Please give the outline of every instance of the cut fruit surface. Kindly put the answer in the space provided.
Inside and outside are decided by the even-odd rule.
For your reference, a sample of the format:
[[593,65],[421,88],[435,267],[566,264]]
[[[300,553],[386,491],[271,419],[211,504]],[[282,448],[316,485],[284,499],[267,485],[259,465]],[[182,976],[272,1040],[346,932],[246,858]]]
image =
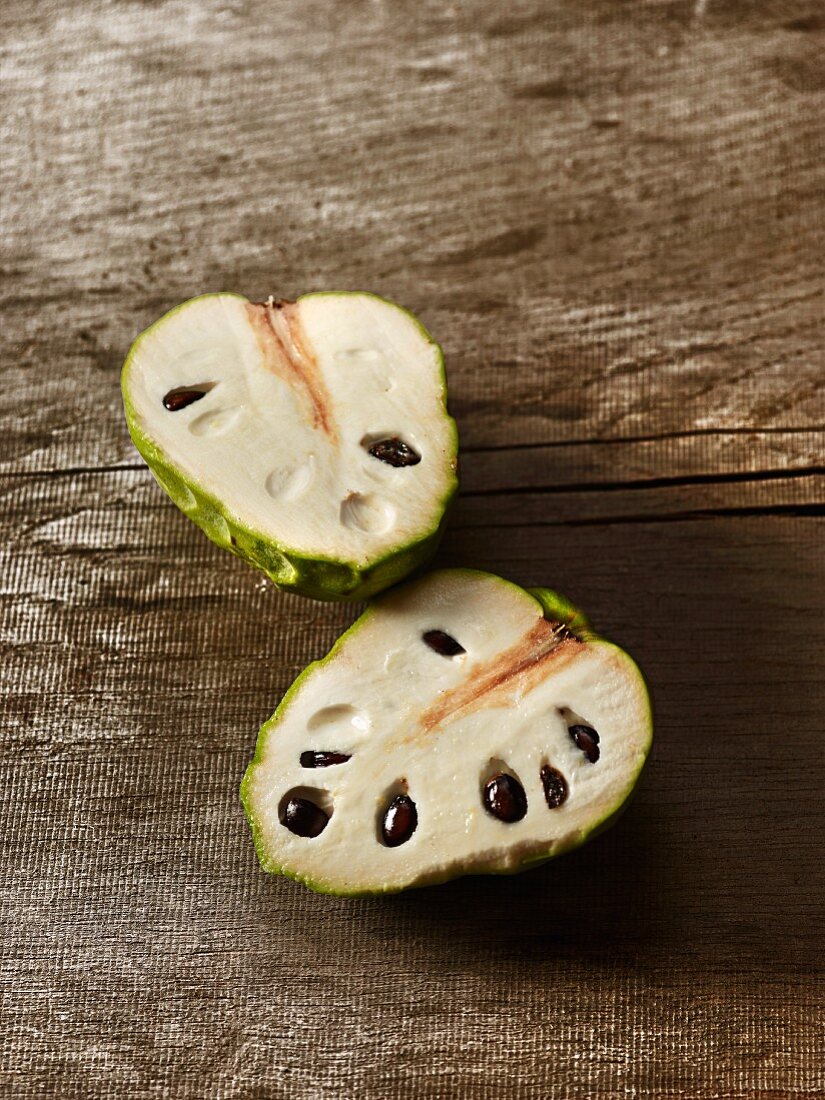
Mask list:
[[[467,570],[441,570],[376,600],[324,658],[305,669],[259,734],[256,753],[242,784],[242,797],[263,868],[294,878],[319,891],[347,895],[388,892],[442,881],[462,874],[511,872],[574,848],[607,823],[627,800],[643,767],[652,739],[650,705],[643,678],[628,654],[592,633],[581,613],[548,589],[526,591],[494,575]],[[324,822],[317,835],[297,835],[289,817],[299,799],[318,807],[316,815],[304,807],[304,820]],[[316,763],[334,757],[334,767]]]
[[291,302],[252,303],[234,294],[203,295],[179,306],[142,334],[133,345],[123,370],[122,385],[127,422],[134,442],[162,486],[181,509],[215,541],[265,571],[277,585],[319,598],[361,599],[401,579],[434,553],[447,507],[456,489],[456,426],[447,411],[442,352],[413,315],[383,299],[367,293],[315,293]]

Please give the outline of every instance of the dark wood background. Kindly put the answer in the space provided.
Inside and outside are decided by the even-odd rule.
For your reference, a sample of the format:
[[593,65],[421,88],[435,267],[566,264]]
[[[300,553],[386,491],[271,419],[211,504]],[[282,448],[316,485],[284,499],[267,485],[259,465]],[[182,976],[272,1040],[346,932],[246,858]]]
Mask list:
[[[49,2],[4,0],[2,374],[0,386],[2,681],[2,1087],[6,1096],[393,1098],[823,1097],[823,767],[825,328],[825,9],[819,0],[484,0]],[[658,740],[637,799],[619,826],[579,853],[514,879],[475,879],[384,900],[341,902],[260,872],[236,793],[258,729],[298,670],[325,650],[357,610],[291,598],[206,541],[162,495],[128,443],[117,376],[132,337],[175,302],[208,289],[289,296],[320,287],[382,292],[416,310],[444,346],[462,445],[463,490],[439,562],[468,564],[563,590],[641,661],[655,692]]]

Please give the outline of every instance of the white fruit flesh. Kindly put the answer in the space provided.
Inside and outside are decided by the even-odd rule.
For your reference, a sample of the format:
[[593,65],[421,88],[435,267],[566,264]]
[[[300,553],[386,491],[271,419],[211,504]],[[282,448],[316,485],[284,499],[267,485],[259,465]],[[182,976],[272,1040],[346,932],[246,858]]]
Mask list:
[[[262,863],[319,889],[340,894],[401,889],[466,873],[506,871],[573,847],[622,804],[631,791],[647,754],[651,736],[648,697],[637,667],[621,650],[599,639],[580,641],[546,621],[537,601],[525,591],[493,575],[445,569],[388,595],[370,609],[325,660],[309,667],[260,736],[256,757],[247,773],[243,793]],[[484,783],[502,771],[519,780],[529,803],[524,819],[508,824],[488,814],[481,801]],[[389,848],[381,840],[381,822],[391,798],[402,792],[415,802],[419,822],[409,841]],[[286,799],[306,796],[332,814],[322,833],[310,838],[295,835],[280,822]],[[561,807],[548,808],[540,773],[546,764],[563,774],[570,792]],[[591,763],[568,732],[577,723],[599,731],[599,760]],[[423,633],[444,630],[467,651],[453,658],[440,655],[422,640]],[[309,750],[352,754],[346,763],[311,770],[300,766],[300,754]]]
[[[188,483],[210,494],[240,526],[310,558],[330,558],[362,567],[436,529],[455,478],[455,428],[446,411],[440,351],[423,329],[407,312],[373,295],[324,293],[304,296],[298,302],[255,305],[236,295],[207,295],[185,304],[147,332],[136,345],[127,368],[125,385],[136,431],[150,442]],[[396,468],[370,455],[369,445],[386,438],[399,438],[421,455],[418,464]],[[210,387],[203,397],[174,412],[164,407],[164,398],[172,389]]]

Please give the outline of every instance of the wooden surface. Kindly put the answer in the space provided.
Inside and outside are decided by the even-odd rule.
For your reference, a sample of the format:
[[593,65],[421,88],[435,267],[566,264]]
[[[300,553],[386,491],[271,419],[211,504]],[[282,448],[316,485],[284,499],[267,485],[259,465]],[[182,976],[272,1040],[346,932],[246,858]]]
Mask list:
[[[169,0],[165,3],[4,0],[2,155],[1,595],[2,1094],[12,1097],[581,1098],[823,1097],[823,768],[825,324],[825,12],[819,0],[524,0],[472,2]],[[200,291],[230,289],[258,298],[330,287],[376,290],[415,309],[444,346],[462,445],[463,492],[440,558],[562,589],[640,660],[656,694],[658,740],[637,799],[617,828],[577,854],[513,879],[469,879],[392,899],[352,902],[317,896],[259,871],[236,792],[258,729],[298,670],[325,651],[356,610],[290,598],[208,542],[161,494],[131,448],[121,416],[117,371],[133,336],[168,307]]]

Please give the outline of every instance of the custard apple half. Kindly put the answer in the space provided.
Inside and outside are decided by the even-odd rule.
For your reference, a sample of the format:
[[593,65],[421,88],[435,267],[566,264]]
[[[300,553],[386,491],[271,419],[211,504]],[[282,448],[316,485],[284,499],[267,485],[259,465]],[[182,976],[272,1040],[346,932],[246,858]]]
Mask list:
[[457,433],[446,407],[446,388],[441,350],[411,313],[373,294],[332,292],[258,304],[233,294],[207,294],[178,306],[138,337],[130,351],[121,376],[125,410],[131,437],[166,493],[212,539],[264,571],[278,586],[320,599],[362,599],[394,583],[431,557],[438,543],[447,507],[456,489]]
[[262,731],[240,791],[263,869],[289,876],[318,891],[342,895],[381,893],[440,882],[464,874],[514,872],[578,846],[609,822],[631,794],[651,746],[652,730],[649,699],[641,674],[627,653],[592,633],[585,618],[563,598],[546,589],[524,590],[492,574],[460,569],[436,571],[375,601],[325,656],[302,672]]

